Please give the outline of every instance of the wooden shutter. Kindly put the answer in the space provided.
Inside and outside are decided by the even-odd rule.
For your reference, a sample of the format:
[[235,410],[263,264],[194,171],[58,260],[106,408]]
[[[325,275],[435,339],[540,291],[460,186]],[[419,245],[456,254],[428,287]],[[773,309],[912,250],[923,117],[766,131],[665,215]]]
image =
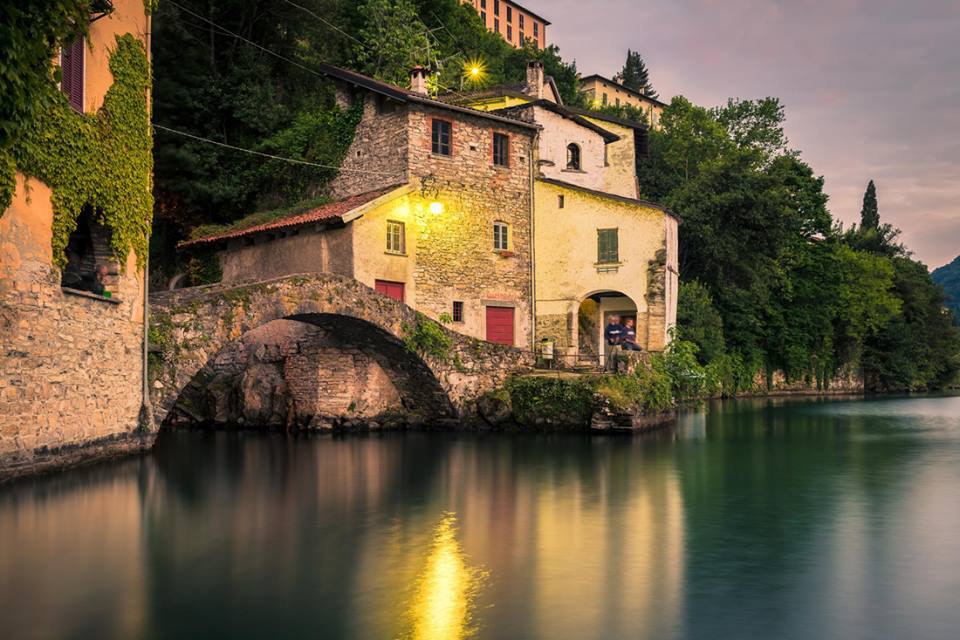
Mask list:
[[404,302],[405,296],[405,287],[404,283],[398,282],[394,282],[379,280],[375,280],[375,291],[400,302]]
[[618,229],[600,229],[598,232],[598,263],[609,263],[618,261]]
[[83,113],[84,65],[84,39],[81,37],[62,47],[61,54],[61,90],[66,94],[70,106],[79,112]]
[[486,309],[486,331],[487,341],[504,345],[513,346],[515,341],[514,330],[514,308],[510,307],[502,307],[488,306]]

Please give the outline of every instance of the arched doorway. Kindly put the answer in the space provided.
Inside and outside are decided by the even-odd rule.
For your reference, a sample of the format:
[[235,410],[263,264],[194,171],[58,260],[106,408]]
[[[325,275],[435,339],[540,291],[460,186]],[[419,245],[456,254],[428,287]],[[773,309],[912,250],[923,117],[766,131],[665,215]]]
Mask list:
[[608,349],[603,330],[613,316],[620,317],[621,322],[628,318],[632,319],[637,329],[638,340],[643,347],[643,340],[640,340],[642,318],[637,305],[632,298],[619,291],[599,291],[587,295],[579,304],[576,323],[578,362],[579,366],[603,366]]

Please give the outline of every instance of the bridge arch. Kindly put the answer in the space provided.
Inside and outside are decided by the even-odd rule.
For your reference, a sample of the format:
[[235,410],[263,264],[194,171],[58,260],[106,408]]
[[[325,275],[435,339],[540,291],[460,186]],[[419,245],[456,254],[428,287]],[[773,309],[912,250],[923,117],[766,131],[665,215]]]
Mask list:
[[[399,372],[399,383],[410,407],[434,419],[460,418],[471,411],[478,396],[500,385],[509,374],[530,368],[530,355],[515,348],[492,344],[449,331],[402,304],[379,294],[351,278],[329,274],[304,274],[244,285],[215,285],[161,292],[151,296],[151,395],[156,422],[163,423],[183,396],[195,395],[215,376],[233,364],[231,355],[250,333],[278,320],[307,324],[354,348],[358,347],[393,373]],[[444,337],[449,346],[428,353],[413,349],[418,331],[426,326]]]

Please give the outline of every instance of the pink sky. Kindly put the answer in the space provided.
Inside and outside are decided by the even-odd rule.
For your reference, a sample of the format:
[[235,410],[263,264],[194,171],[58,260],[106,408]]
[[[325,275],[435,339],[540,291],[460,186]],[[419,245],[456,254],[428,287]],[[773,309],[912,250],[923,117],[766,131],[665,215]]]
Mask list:
[[792,0],[779,2],[748,0],[520,0],[522,4],[553,22],[547,34],[567,59],[576,59],[580,73],[611,75],[621,68],[627,47],[641,52],[650,68],[654,85],[665,102],[679,93],[706,107],[725,103],[727,98],[779,97],[787,108],[787,132],[793,145],[816,172],[825,176],[833,216],[847,224],[857,221],[864,188],[871,178],[877,183],[882,218],[903,230],[903,241],[931,268],[947,263],[960,252],[960,0]]

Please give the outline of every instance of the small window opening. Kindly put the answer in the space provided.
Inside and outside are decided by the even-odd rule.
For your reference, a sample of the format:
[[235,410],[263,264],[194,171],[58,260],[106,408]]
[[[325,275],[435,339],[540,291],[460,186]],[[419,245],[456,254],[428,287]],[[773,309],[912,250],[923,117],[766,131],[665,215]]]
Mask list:
[[461,323],[464,322],[464,303],[461,301],[454,301],[453,304],[452,314],[453,322]]
[[507,251],[509,248],[509,228],[507,224],[503,222],[495,222],[493,227],[494,239],[494,250],[499,251]]
[[119,270],[110,246],[111,234],[109,229],[96,220],[92,207],[86,206],[78,217],[76,229],[71,233],[65,251],[67,263],[62,272],[60,285],[65,288],[80,290],[110,297],[110,287],[116,283],[115,277]]
[[565,196],[563,195],[559,195],[558,198],[558,208],[563,209],[565,206]]
[[501,133],[493,133],[493,162],[495,166],[509,167],[509,136]]
[[433,154],[448,156],[452,156],[452,147],[451,143],[452,137],[452,124],[447,121],[435,119],[432,122],[432,144],[431,149]]
[[576,143],[570,143],[567,148],[567,170],[581,170],[581,149]]
[[388,253],[405,254],[405,223],[396,221],[387,221],[387,244],[386,249]]

